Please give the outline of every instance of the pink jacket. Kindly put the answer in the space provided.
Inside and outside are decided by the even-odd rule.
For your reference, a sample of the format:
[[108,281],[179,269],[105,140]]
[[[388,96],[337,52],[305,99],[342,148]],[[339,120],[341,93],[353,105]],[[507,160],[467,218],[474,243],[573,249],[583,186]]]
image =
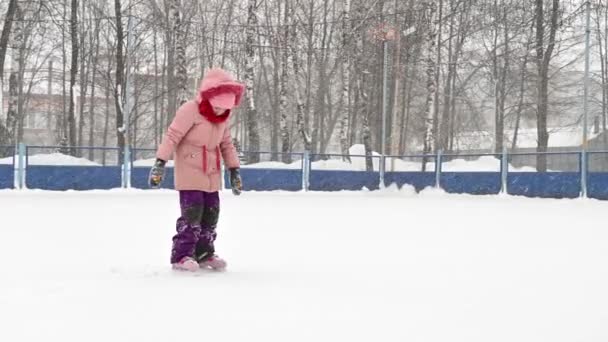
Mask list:
[[235,96],[235,106],[239,104],[244,90],[244,86],[234,81],[232,77],[221,69],[214,69],[209,71],[201,83],[197,97],[183,104],[178,110],[156,153],[157,158],[167,161],[174,153],[175,190],[197,190],[209,192],[218,191],[221,187],[221,160],[222,156],[227,168],[237,168],[241,166],[233,144],[228,122],[230,111],[221,116],[215,116],[208,100],[216,95],[231,91]]

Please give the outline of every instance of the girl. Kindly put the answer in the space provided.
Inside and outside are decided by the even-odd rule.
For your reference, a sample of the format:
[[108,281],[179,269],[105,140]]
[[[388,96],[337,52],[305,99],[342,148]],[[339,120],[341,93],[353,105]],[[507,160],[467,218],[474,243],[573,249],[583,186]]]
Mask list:
[[173,268],[178,270],[195,271],[201,268],[209,268],[215,270],[224,270],[227,262],[215,254],[214,244],[219,213],[219,191],[221,184],[221,157],[230,172],[231,191],[238,196],[243,188],[239,172],[240,163],[233,145],[228,122],[231,111],[240,103],[245,87],[234,80],[232,76],[222,69],[213,69],[208,71],[202,81],[196,98],[183,104],[178,110],[156,153],[156,161],[150,172],[149,182],[151,187],[158,188],[163,178],[166,161],[174,154],[175,189],[179,191],[181,215],[177,220],[176,228],[177,233],[173,238],[171,261]]

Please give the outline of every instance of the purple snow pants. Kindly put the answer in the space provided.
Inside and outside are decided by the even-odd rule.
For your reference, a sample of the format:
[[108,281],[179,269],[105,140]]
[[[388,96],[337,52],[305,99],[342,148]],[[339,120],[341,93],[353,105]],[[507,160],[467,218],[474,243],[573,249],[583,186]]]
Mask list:
[[192,190],[183,190],[179,192],[181,215],[177,220],[176,227],[177,233],[173,238],[173,244],[171,256],[171,263],[175,263],[179,261],[184,257],[192,257],[199,261],[211,256],[214,254],[214,242],[216,238],[216,228],[219,215],[219,209],[220,201],[218,192],[208,192]]

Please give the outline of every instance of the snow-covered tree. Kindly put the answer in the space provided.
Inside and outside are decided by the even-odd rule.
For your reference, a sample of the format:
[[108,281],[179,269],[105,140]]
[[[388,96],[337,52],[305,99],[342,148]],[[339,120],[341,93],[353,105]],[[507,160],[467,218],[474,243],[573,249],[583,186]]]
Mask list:
[[[426,101],[424,109],[424,144],[423,153],[427,154],[432,152],[434,144],[434,128],[435,96],[437,91],[436,76],[436,71],[437,65],[436,61],[437,51],[437,5],[435,0],[429,0],[426,4],[427,22],[428,26],[427,30],[426,51]],[[426,158],[422,165],[422,170],[426,171]]]

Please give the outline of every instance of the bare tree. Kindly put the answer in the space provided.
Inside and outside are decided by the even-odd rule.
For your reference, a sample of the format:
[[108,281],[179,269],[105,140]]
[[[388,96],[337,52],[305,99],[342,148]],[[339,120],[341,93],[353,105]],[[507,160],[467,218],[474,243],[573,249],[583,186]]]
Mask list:
[[604,150],[608,145],[608,135],[606,134],[608,105],[608,64],[606,58],[608,58],[608,6],[601,0],[595,7],[595,16],[596,30],[595,34],[597,42],[601,72],[601,92],[602,96],[601,103],[601,121]]
[[[10,133],[3,121],[4,117],[3,113],[4,109],[3,100],[4,78],[4,63],[12,28],[13,20],[17,7],[17,0],[10,0],[8,4],[6,15],[5,15],[3,28],[0,37],[0,146],[5,145],[9,145],[11,142]],[[0,157],[4,157],[7,151],[4,149],[0,149]]]
[[[548,99],[549,69],[555,46],[556,40],[556,35],[559,23],[559,0],[552,0],[552,6],[550,10],[550,21],[547,25],[545,18],[544,0],[535,0],[535,7],[536,11],[535,16],[536,42],[536,52],[535,59],[538,73],[537,84],[538,91],[537,106],[537,128],[538,144],[537,151],[543,153],[547,151],[549,136],[547,123],[548,111]],[[547,156],[543,154],[537,155],[537,170],[544,173],[547,169]],[[545,44],[545,30],[549,31],[548,39]]]
[[159,105],[159,103],[163,98],[159,99],[160,95],[159,78],[159,66],[158,49],[159,51],[158,42],[158,33],[155,27],[153,30],[153,47],[154,69],[154,94],[153,92],[154,100],[154,146],[158,146],[160,139],[161,134],[160,131]]
[[433,140],[431,149],[438,150],[440,141],[439,136],[439,123],[440,93],[439,89],[440,85],[442,59],[443,39],[443,30],[444,16],[443,12],[444,4],[444,0],[431,0],[436,4],[438,13],[435,13],[435,45],[434,49],[436,56],[434,67],[435,67],[434,76],[434,97],[432,107],[432,132]]
[[511,147],[514,151],[517,147],[518,136],[523,114],[527,106],[525,102],[526,98],[526,87],[529,75],[528,68],[528,64],[534,40],[532,27],[526,24],[527,18],[525,14],[522,17],[522,29],[525,43],[523,44],[522,59],[520,70],[518,83],[519,85],[518,94],[518,98],[515,111],[515,121],[513,131]]
[[[323,159],[325,153],[341,152],[348,161],[351,144],[364,144],[367,170],[373,170],[372,151],[381,147],[382,80],[382,48],[371,36],[383,24],[391,24],[397,32],[414,25],[416,32],[399,38],[389,45],[388,65],[387,152],[393,153],[431,153],[435,150],[502,149],[503,144],[527,146],[528,139],[522,139],[522,131],[537,128],[540,152],[548,149],[548,135],[554,127],[578,124],[575,98],[581,39],[572,28],[582,20],[574,4],[552,0],[535,0],[532,7],[524,0],[486,1],[447,0],[380,0],[376,1],[352,0],[249,0],[241,7],[238,1],[152,0],[130,1],[128,9],[122,1],[100,2],[58,0],[51,2],[6,0],[4,8],[8,8],[0,41],[0,62],[3,53],[13,57],[4,79],[9,85],[11,112],[0,124],[0,145],[14,143],[23,135],[26,142],[34,140],[27,113],[43,106],[49,133],[65,140],[65,145],[98,145],[124,147],[130,126],[130,143],[139,147],[155,147],[177,109],[209,67],[216,66],[233,71],[247,86],[243,109],[235,110],[234,134],[246,151],[271,151],[273,160],[279,160],[278,153],[307,150]],[[605,2],[598,0],[596,48],[602,70],[595,80],[602,89],[592,101],[604,127],[608,111],[608,83],[606,18]],[[129,80],[131,114],[126,122],[126,70],[136,67],[134,78]],[[134,39],[126,52],[126,13],[135,20]],[[44,13],[40,16],[17,8],[29,3],[40,4]],[[51,100],[41,106],[38,96],[45,92]],[[106,90],[114,102],[104,109]],[[260,161],[259,154],[250,154],[249,162]],[[484,140],[474,140],[482,132],[489,132]],[[51,63],[48,72],[37,73]]]
[[422,46],[422,42],[426,40],[423,27],[423,18],[419,17],[414,14],[419,12],[414,5],[414,0],[410,0],[407,6],[408,10],[406,16],[406,20],[408,24],[417,27],[416,31],[412,38],[403,38],[408,40],[405,56],[405,60],[403,64],[403,80],[401,97],[403,98],[402,105],[400,109],[401,112],[399,142],[398,154],[404,154],[406,150],[406,146],[411,137],[410,132],[413,119],[414,103],[415,91],[418,87],[418,73],[417,62],[423,52]]
[[350,161],[349,155],[349,139],[348,139],[350,115],[351,102],[350,93],[350,53],[351,55],[350,42],[351,29],[350,20],[350,0],[343,0],[342,21],[342,42],[341,62],[342,95],[344,99],[342,107],[340,131],[340,136],[341,152],[344,158]]
[[[356,51],[357,51],[354,69],[357,74],[355,96],[355,109],[357,112],[355,115],[361,116],[360,136],[363,142],[366,158],[366,171],[373,171],[372,146],[372,131],[370,125],[370,117],[371,113],[370,97],[368,91],[368,76],[370,73],[368,64],[370,60],[365,60],[363,51],[366,45],[365,38],[362,33],[365,28],[361,23],[355,31],[353,40],[356,42]],[[358,3],[356,7],[356,20],[365,22],[366,16],[366,10],[362,3]]]
[[491,32],[493,43],[491,47],[491,77],[493,82],[494,114],[495,129],[494,136],[495,143],[494,148],[495,153],[501,153],[503,149],[505,124],[505,108],[507,92],[507,76],[509,72],[509,64],[511,56],[509,30],[508,13],[509,9],[507,4],[501,2],[500,4],[495,0],[492,7],[493,27]]
[[[402,23],[397,12],[400,12],[399,0],[395,0],[394,7],[394,24],[396,32],[393,55],[393,80],[391,93],[392,101],[390,108],[390,126],[389,124],[390,138],[387,153],[390,155],[394,155],[398,153],[400,128],[398,124],[399,122],[398,117],[399,109],[402,105],[403,98],[399,94],[399,89],[401,85],[402,71],[401,59],[402,51]],[[391,157],[391,162],[394,163],[395,159]]]
[[279,111],[281,116],[280,117],[281,144],[282,160],[285,163],[291,163],[291,156],[287,153],[290,151],[291,145],[288,109],[288,94],[289,68],[289,57],[290,51],[288,47],[290,37],[289,30],[289,25],[291,21],[290,16],[290,0],[285,0],[284,7],[284,17],[282,42],[281,65],[280,88],[280,107]]
[[[436,76],[435,78],[436,68],[436,60],[437,26],[437,8],[434,0],[430,0],[426,5],[428,29],[427,37],[427,51],[426,58],[427,68],[426,73],[427,79],[426,83],[427,89],[427,93],[425,109],[425,122],[424,145],[423,153],[427,154],[431,152],[434,145],[434,119],[435,95],[437,91]],[[425,157],[422,166],[422,171],[426,171],[426,159]]]
[[7,145],[13,145],[18,142],[17,131],[17,126],[20,119],[19,103],[23,85],[22,72],[24,59],[23,56],[23,51],[25,44],[24,20],[24,16],[22,8],[17,3],[15,11],[15,18],[18,22],[13,31],[12,47],[12,54],[13,58],[9,78],[9,89],[8,108],[6,122]]
[[17,0],[10,0],[8,4],[7,10],[6,14],[4,18],[4,23],[1,35],[0,36],[0,79],[3,79],[4,71],[4,64],[8,45],[9,39],[11,32],[13,21],[17,8]]
[[290,47],[293,71],[293,84],[295,96],[296,112],[296,124],[298,128],[298,131],[303,143],[304,150],[310,152],[311,150],[311,139],[307,124],[308,118],[305,114],[304,104],[302,99],[301,82],[301,64],[298,52],[302,50],[295,19],[295,12],[290,17],[290,25],[286,26],[291,27],[290,44],[288,43]]
[[176,69],[175,84],[177,92],[176,91],[177,105],[180,106],[188,100],[188,88],[187,84],[188,80],[187,75],[186,54],[185,35],[185,25],[182,20],[181,15],[181,0],[173,0],[172,3],[173,21],[174,25],[173,28],[175,35]]
[[114,98],[116,113],[117,146],[119,149],[119,157],[118,163],[122,165],[123,159],[123,151],[126,141],[126,124],[124,120],[123,102],[124,98],[125,84],[124,76],[125,64],[123,51],[124,39],[122,16],[122,11],[121,0],[115,0],[114,3],[115,7],[116,25],[116,75],[114,93]]
[[[257,25],[257,0],[248,0],[246,35],[246,43],[245,47],[246,53],[245,82],[247,90],[246,97],[247,128],[249,139],[249,148],[253,151],[258,151],[260,148],[259,134],[257,120],[258,121],[253,92],[254,88],[255,72],[254,73],[255,51],[254,49],[256,28],[253,26]],[[254,163],[259,161],[259,155],[255,154],[250,156],[249,162]]]
[[76,125],[75,113],[76,99],[75,89],[78,70],[78,56],[79,52],[78,31],[78,0],[71,0],[70,32],[71,40],[71,56],[70,79],[69,107],[67,120],[68,120],[69,137],[68,144],[72,147],[69,152],[73,155],[77,155],[74,148],[77,144]]
[[[93,29],[89,31],[89,44],[93,47],[94,51],[91,58],[91,83],[89,109],[89,127],[88,146],[95,146],[96,110],[97,106],[95,97],[99,72],[98,68],[98,64],[100,57],[100,47],[101,43],[99,38],[101,25],[100,24],[100,19],[97,18],[97,11],[90,17],[89,24],[93,26]],[[94,159],[94,150],[90,149],[89,152],[88,157],[89,161]]]
[[471,4],[466,1],[456,0],[450,0],[449,4],[450,8],[448,36],[448,50],[447,57],[448,61],[447,68],[447,74],[444,87],[444,92],[443,108],[440,125],[439,139],[441,140],[440,146],[442,150],[452,150],[453,146],[454,128],[456,105],[456,87],[458,76],[458,68],[462,52],[465,42],[469,35]]

